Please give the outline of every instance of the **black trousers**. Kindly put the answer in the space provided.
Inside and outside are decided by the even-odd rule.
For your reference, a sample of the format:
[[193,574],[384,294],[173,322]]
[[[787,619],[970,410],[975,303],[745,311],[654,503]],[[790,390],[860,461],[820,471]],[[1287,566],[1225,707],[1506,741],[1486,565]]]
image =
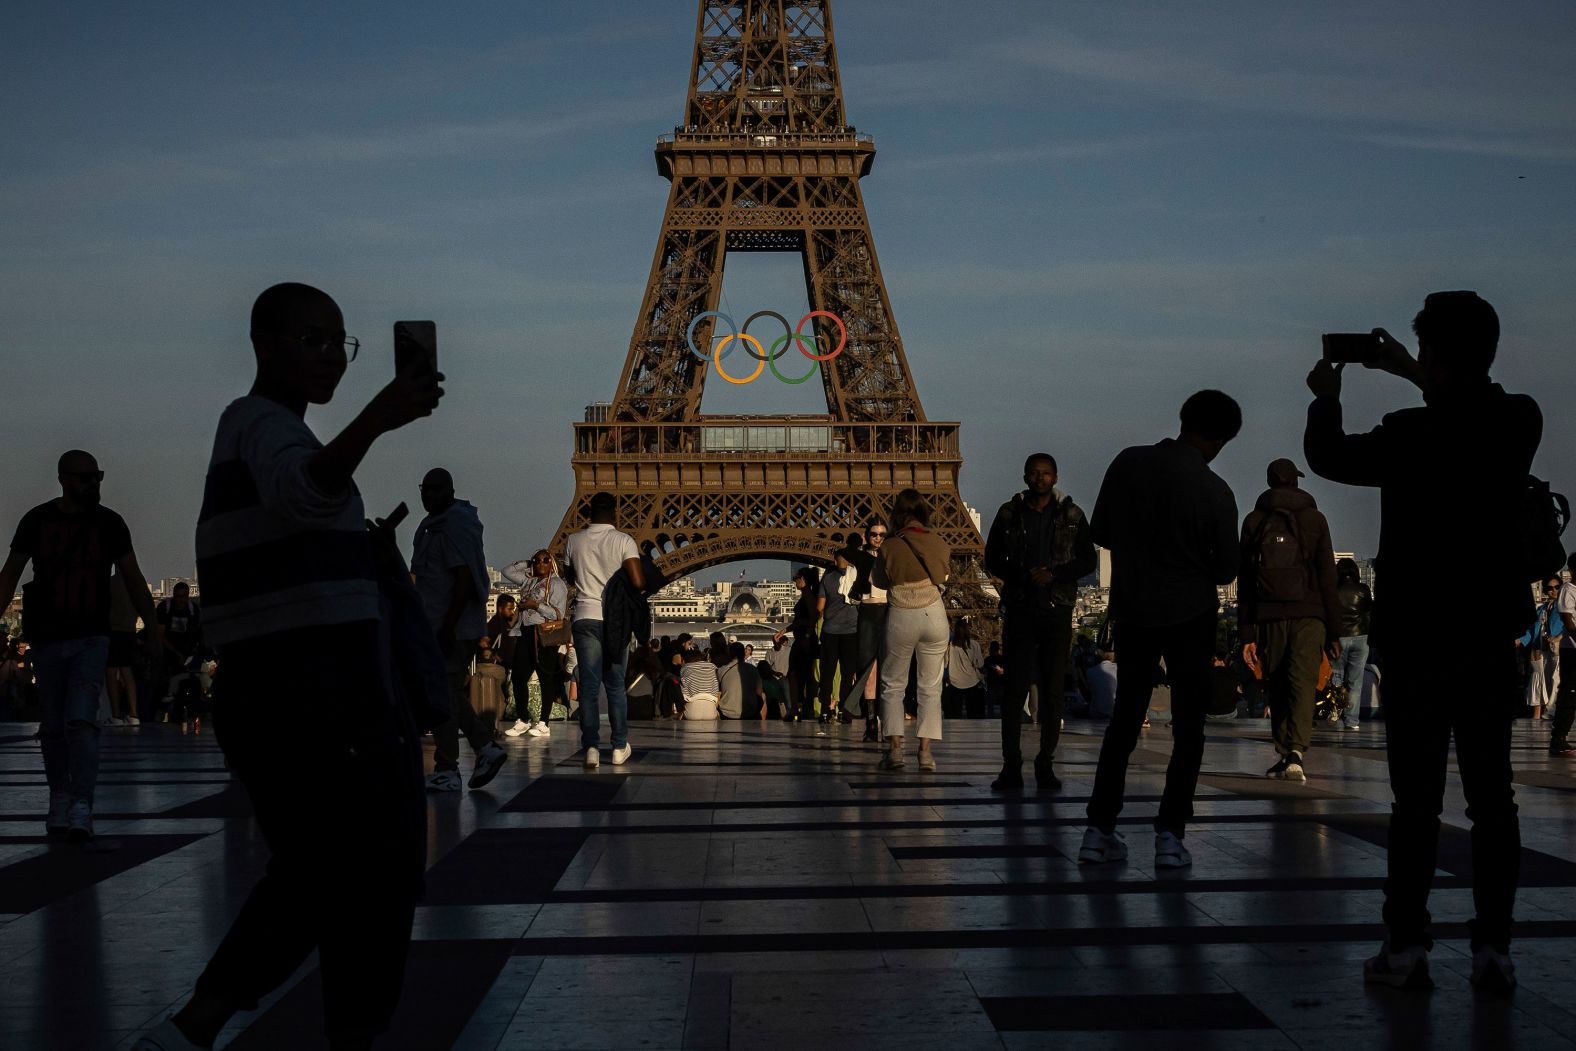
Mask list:
[[1559,652],[1560,670],[1560,685],[1557,693],[1553,720],[1551,746],[1568,745],[1570,732],[1576,720],[1576,650],[1561,647]]
[[811,635],[803,638],[795,638],[790,649],[789,672],[790,715],[805,719],[813,718],[817,684],[815,676],[817,648],[816,636]]
[[1005,699],[1001,707],[1002,754],[1006,766],[1015,767],[1021,763],[1020,739],[1024,700],[1032,683],[1039,684],[1040,758],[1053,757],[1059,742],[1061,722],[1064,714],[1064,682],[1070,660],[1072,629],[1072,608],[1066,607],[1048,611],[1008,610],[1004,613],[1003,636],[1003,653],[1006,669]]
[[[266,868],[196,985],[197,993],[247,1010],[285,981],[316,948],[319,954],[327,1034],[331,1043],[364,1041],[386,1030],[400,997],[415,905],[421,891],[425,861],[425,806],[418,736],[414,727],[378,685],[375,669],[354,678],[345,674],[346,655],[341,648],[315,653],[281,647],[291,657],[251,660],[227,650],[214,704],[215,733],[231,769],[244,785],[271,855]],[[311,712],[313,731],[304,735],[292,713]]]
[[1520,860],[1520,837],[1510,758],[1512,721],[1522,707],[1513,643],[1487,647],[1482,641],[1442,653],[1435,638],[1409,645],[1386,638],[1383,695],[1388,765],[1394,801],[1389,826],[1388,865],[1383,916],[1394,951],[1415,945],[1431,946],[1427,902],[1434,874],[1452,734],[1471,832],[1475,917],[1470,926],[1473,949],[1485,944],[1504,952],[1508,948]]
[[529,677],[534,672],[538,678],[542,702],[541,721],[546,722],[551,718],[551,710],[554,703],[565,703],[562,664],[556,648],[545,650],[539,646],[536,627],[523,628],[514,651],[514,659],[509,671],[515,685],[517,718],[526,719]]
[[[857,662],[859,671],[870,668],[883,658],[885,631],[889,608],[886,603],[863,603],[858,606],[858,647]],[[867,722],[874,723],[879,715],[879,687],[877,691],[877,697],[867,702],[864,698],[864,682],[862,681],[858,692],[851,698],[860,705]],[[849,691],[844,689],[844,696],[849,698]]]
[[1182,623],[1161,627],[1140,626],[1118,621],[1115,630],[1118,682],[1113,713],[1103,738],[1092,796],[1087,808],[1089,823],[1107,833],[1113,832],[1122,807],[1129,758],[1136,745],[1149,705],[1160,660],[1164,658],[1171,688],[1173,749],[1160,808],[1154,823],[1155,832],[1169,831],[1181,837],[1193,813],[1193,799],[1204,749],[1204,722],[1210,699],[1217,614],[1213,611]]
[[[832,704],[833,698],[834,679],[839,684],[837,688],[844,698],[848,697],[858,673],[859,637],[857,633],[841,634],[822,634],[819,661],[819,696],[822,714],[830,714],[834,709]],[[841,710],[840,702],[835,709]],[[837,672],[839,668],[841,673],[839,679]]]

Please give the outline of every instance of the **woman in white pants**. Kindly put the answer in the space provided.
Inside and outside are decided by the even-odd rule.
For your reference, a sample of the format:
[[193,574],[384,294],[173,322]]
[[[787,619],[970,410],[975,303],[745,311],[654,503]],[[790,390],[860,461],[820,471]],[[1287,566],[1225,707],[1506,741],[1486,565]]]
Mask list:
[[889,611],[885,629],[885,655],[881,665],[882,721],[888,737],[888,748],[879,766],[885,771],[904,768],[903,737],[901,731],[904,725],[903,704],[911,660],[916,660],[918,761],[922,771],[937,769],[930,742],[942,739],[941,697],[943,672],[950,633],[940,590],[946,581],[951,554],[949,546],[929,529],[930,509],[918,490],[905,489],[895,498],[891,514],[890,535],[881,550],[872,573],[873,584],[887,591]]

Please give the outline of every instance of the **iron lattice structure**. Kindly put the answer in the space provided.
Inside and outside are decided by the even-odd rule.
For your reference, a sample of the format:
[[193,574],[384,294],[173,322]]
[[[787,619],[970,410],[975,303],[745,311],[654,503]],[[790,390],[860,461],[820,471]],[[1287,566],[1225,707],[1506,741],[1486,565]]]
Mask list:
[[[829,0],[700,0],[684,123],[656,143],[656,167],[671,183],[661,234],[615,398],[603,418],[574,425],[576,493],[553,542],[555,550],[586,521],[589,496],[604,489],[620,497],[619,525],[672,576],[739,559],[769,557],[829,564],[833,551],[909,486],[930,497],[934,524],[956,553],[947,603],[953,612],[983,612],[995,606],[981,586],[982,542],[956,487],[961,464],[958,424],[926,420],[911,374],[875,252],[859,183],[875,159],[874,142],[846,122]],[[803,262],[809,309],[837,315],[847,331],[843,351],[818,366],[828,408],[825,416],[702,416],[700,408],[709,366],[690,349],[712,347],[714,318],[700,316],[719,307],[726,257],[733,252],[798,252]],[[811,322],[818,355],[832,353],[842,334],[832,320],[818,316]]]

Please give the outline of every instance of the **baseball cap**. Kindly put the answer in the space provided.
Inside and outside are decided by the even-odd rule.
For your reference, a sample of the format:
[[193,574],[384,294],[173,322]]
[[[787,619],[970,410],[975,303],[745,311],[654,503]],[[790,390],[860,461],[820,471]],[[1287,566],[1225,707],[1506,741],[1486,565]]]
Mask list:
[[1296,485],[1296,479],[1306,477],[1289,458],[1278,458],[1269,464],[1267,470],[1267,480],[1269,485]]

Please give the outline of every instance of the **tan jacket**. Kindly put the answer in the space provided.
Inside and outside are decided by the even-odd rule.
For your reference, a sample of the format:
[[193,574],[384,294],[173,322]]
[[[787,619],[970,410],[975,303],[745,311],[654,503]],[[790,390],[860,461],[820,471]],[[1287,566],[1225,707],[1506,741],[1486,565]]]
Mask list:
[[951,554],[950,547],[935,533],[922,527],[910,526],[896,532],[883,546],[872,573],[872,584],[889,590],[889,603],[896,608],[921,608],[940,600],[940,587],[946,582]]

